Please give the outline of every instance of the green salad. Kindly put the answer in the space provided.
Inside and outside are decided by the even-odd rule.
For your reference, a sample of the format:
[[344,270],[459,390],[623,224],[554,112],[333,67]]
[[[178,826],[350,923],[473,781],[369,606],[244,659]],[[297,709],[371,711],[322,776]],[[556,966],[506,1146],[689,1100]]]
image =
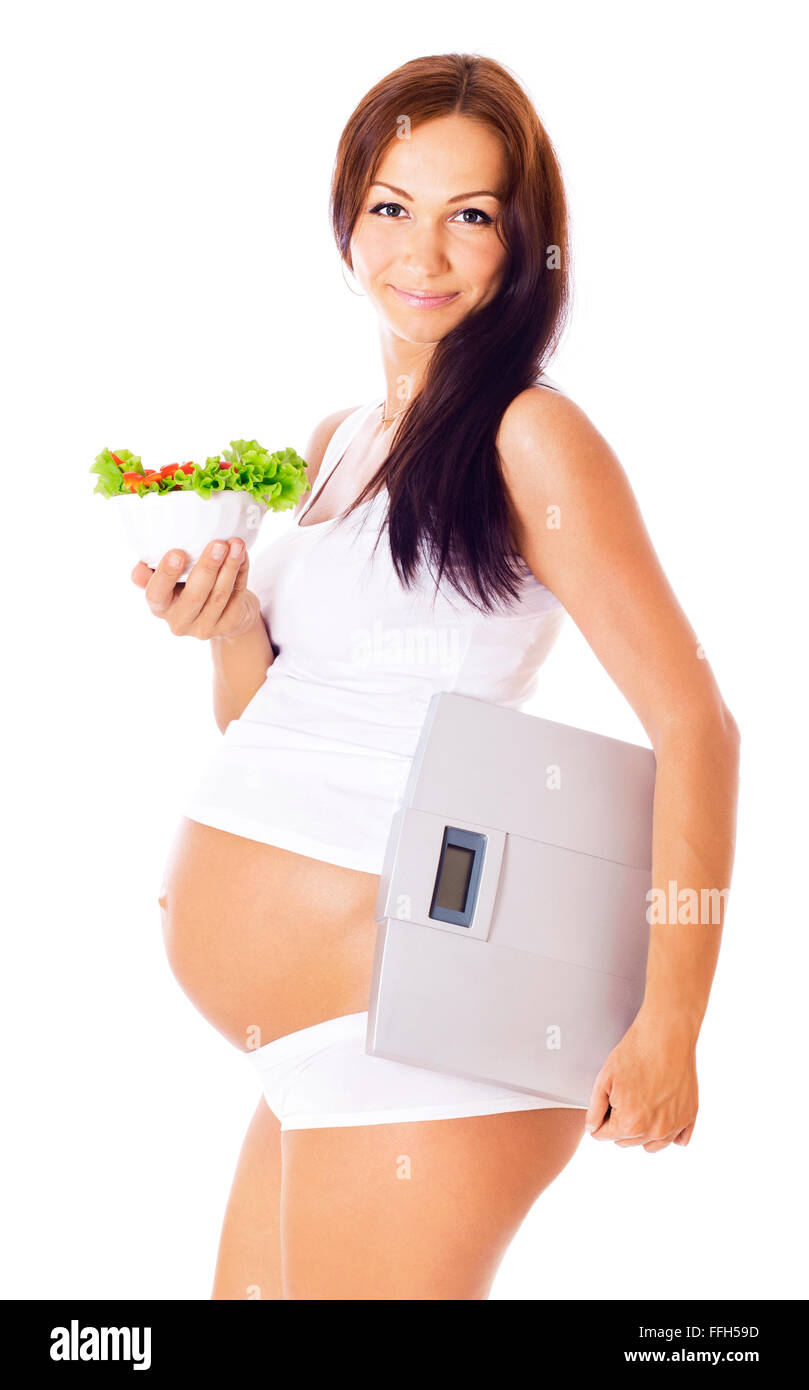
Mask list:
[[99,453],[89,471],[98,475],[94,492],[108,498],[130,494],[143,496],[149,493],[192,491],[206,499],[223,490],[245,491],[275,512],[294,507],[309,487],[305,462],[291,447],[270,453],[255,440],[232,440],[229,447],[216,456],[209,456],[202,465],[191,462],[169,464],[157,471],[144,469],[140,457],[125,449],[114,451],[105,448]]

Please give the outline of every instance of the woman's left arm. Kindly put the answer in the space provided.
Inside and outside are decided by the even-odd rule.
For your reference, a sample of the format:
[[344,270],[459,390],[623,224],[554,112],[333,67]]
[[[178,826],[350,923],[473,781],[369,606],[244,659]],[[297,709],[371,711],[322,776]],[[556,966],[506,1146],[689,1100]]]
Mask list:
[[568,398],[539,387],[522,392],[504,414],[497,441],[518,550],[532,571],[558,598],[640,718],[656,753],[652,885],[663,914],[651,918],[645,997],[634,1023],[607,1059],[594,1086],[586,1121],[594,1136],[654,1152],[673,1142],[688,1144],[697,1114],[696,1045],[715,970],[734,855],[740,735],[697,639],[664,574],[621,464],[585,413]]

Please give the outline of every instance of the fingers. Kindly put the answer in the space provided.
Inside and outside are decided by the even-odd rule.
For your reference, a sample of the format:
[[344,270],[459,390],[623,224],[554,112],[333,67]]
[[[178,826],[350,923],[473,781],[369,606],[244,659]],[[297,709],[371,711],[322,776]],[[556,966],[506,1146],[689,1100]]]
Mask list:
[[235,536],[230,541],[218,540],[211,542],[191,569],[185,582],[178,585],[178,576],[186,565],[186,553],[179,550],[167,552],[154,571],[142,561],[137,564],[131,574],[131,580],[144,590],[146,599],[153,614],[166,620],[175,635],[212,636],[219,620],[234,598],[243,603],[248,580],[249,563],[246,544]]
[[233,595],[238,594],[242,592],[247,588],[249,575],[249,553],[245,546],[237,572],[236,579],[233,588]]
[[598,1076],[594,1084],[589,1106],[585,1118],[585,1131],[594,1135],[603,1124],[609,1112],[609,1098],[610,1084],[607,1072],[603,1070]]
[[620,1147],[635,1147],[642,1146],[646,1152],[656,1152],[668,1146],[673,1141],[677,1131],[673,1129],[670,1133],[663,1135],[652,1135],[648,1130],[636,1137],[614,1141]]
[[633,1126],[621,1118],[617,1111],[613,1108],[605,1121],[592,1133],[592,1137],[601,1141],[614,1142],[624,1147],[635,1146],[648,1140],[649,1136],[640,1125]]
[[686,1132],[673,1128],[667,1132],[654,1133],[655,1125],[648,1121],[621,1119],[620,1115],[614,1108],[608,1120],[600,1129],[595,1137],[601,1140],[610,1140],[620,1147],[625,1148],[642,1146],[646,1152],[656,1153],[674,1142],[679,1142],[678,1135]]
[[[145,598],[155,616],[165,617],[175,600],[175,590],[178,575],[182,572],[185,562],[185,552],[174,549],[163,556],[156,569],[145,584]],[[131,576],[137,582],[136,575],[141,566],[136,566]]]
[[231,598],[245,588],[247,572],[247,552],[243,542],[235,538],[230,544],[213,587],[200,612],[197,621],[203,625],[198,635],[209,636],[221,617]]
[[137,563],[131,573],[131,579],[138,587],[145,588],[154,572],[154,571],[142,561]]
[[253,624],[260,613],[260,599],[247,588],[249,562],[245,554],[231,595],[219,616],[213,635],[238,636],[245,632]]
[[191,569],[184,584],[176,586],[176,564],[172,564],[172,557],[183,552],[171,552],[163,558],[146,587],[146,596],[155,615],[164,618],[175,635],[190,635],[204,640],[215,635],[218,622],[234,596],[244,604],[248,567],[246,545],[239,537],[229,540],[218,540],[211,542]]
[[229,594],[241,556],[244,543],[234,539],[231,546],[238,547],[238,560],[233,560],[227,540],[217,539],[208,544],[190,571],[182,592],[178,597],[172,611],[170,623],[173,632],[178,635],[190,634],[192,628],[213,593],[221,572]]

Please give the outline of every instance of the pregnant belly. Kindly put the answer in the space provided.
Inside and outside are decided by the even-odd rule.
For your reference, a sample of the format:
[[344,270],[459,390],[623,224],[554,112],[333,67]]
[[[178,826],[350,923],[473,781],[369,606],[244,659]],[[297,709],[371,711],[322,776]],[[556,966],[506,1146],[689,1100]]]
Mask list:
[[291,1032],[330,1018],[367,1009],[377,927],[372,919],[379,876],[334,865],[183,819],[166,863],[160,899],[165,944],[171,968],[184,991],[206,1019],[240,1049],[253,1048]]

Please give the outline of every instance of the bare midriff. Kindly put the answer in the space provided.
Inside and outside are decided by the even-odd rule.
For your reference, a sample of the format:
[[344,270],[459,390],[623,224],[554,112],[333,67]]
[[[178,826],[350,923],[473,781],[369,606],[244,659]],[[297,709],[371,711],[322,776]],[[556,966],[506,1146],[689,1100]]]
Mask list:
[[377,928],[373,915],[379,876],[342,867],[235,835],[183,818],[164,869],[160,900],[165,944],[171,968],[184,991],[203,1016],[236,1046],[247,1050],[328,1019],[367,1009]]

